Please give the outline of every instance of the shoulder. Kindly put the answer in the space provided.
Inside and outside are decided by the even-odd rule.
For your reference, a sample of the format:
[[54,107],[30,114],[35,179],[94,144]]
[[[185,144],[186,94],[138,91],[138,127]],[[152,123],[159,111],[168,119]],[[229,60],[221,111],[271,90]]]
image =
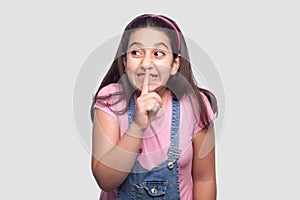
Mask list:
[[206,107],[207,107],[211,108],[211,104],[208,98],[205,93],[204,93],[200,91],[199,91],[201,98],[205,106]]
[[100,89],[97,96],[105,96],[113,94],[117,92],[123,91],[122,90],[122,88],[120,84],[116,83],[112,83],[112,84],[107,85]]
[[[198,104],[198,99],[195,93],[191,94],[186,94],[182,96],[180,100],[182,104],[190,104],[194,105],[194,106]],[[198,95],[200,95],[201,100],[204,104],[207,107],[211,107],[211,103],[210,103],[209,99],[204,92],[199,90],[198,93]]]
[[203,102],[206,107],[209,106],[210,108],[210,103],[208,98],[205,94],[205,93],[199,90],[198,93],[198,98],[195,93],[189,94],[187,94],[183,95],[180,99],[181,104],[186,106],[190,106],[195,107],[192,109],[197,109],[199,104],[199,100]]
[[97,94],[95,102],[94,107],[95,108],[99,109],[107,113],[112,116],[112,117],[117,118],[116,113],[122,112],[126,106],[126,101],[122,99],[122,95],[120,95],[122,90],[122,88],[120,84],[114,83],[105,86],[99,90],[98,94]]
[[184,95],[180,100],[181,109],[185,119],[188,118],[196,127],[197,125],[197,130],[199,130],[199,121],[200,123],[200,129],[204,126],[203,121],[202,123],[203,118],[208,120],[209,121],[213,120],[215,117],[209,98],[210,97],[207,97],[205,93],[199,90],[199,94],[198,99],[195,94],[191,95]]

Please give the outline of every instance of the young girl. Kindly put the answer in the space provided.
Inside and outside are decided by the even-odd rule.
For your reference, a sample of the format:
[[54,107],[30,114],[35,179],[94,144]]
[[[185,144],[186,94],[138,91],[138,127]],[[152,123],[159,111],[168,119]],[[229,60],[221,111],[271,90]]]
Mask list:
[[186,200],[195,199],[216,200],[215,151],[213,145],[204,157],[200,157],[199,154],[205,140],[212,141],[214,137],[212,122],[213,116],[217,113],[216,100],[212,93],[197,86],[192,71],[187,48],[185,40],[177,24],[166,16],[150,14],[146,14],[137,17],[128,24],[124,31],[114,60],[109,70],[102,81],[93,101],[91,113],[93,120],[93,143],[92,172],[99,186],[102,190],[100,200],[129,199],[181,199]]

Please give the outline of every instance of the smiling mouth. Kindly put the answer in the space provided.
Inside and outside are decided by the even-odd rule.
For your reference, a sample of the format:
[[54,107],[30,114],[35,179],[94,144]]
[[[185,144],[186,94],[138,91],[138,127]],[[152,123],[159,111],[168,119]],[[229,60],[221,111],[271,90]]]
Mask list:
[[[150,74],[149,77],[149,82],[152,82],[158,79],[158,75],[154,74]],[[145,73],[139,73],[136,75],[138,80],[142,82],[144,81]]]

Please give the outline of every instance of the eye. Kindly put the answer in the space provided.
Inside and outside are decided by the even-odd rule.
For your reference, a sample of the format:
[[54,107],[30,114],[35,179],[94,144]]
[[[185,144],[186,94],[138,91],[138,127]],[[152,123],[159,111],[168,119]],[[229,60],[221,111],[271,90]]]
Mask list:
[[130,54],[136,57],[143,55],[142,54],[142,52],[138,50],[134,50],[130,51]]
[[155,56],[160,57],[164,56],[166,54],[162,51],[155,51],[154,54]]

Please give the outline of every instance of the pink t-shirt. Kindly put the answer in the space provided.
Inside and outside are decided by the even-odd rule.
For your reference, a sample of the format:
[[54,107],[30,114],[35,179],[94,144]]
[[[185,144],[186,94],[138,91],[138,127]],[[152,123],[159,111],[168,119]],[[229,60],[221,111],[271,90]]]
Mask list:
[[[181,198],[186,200],[193,199],[192,165],[193,152],[192,143],[193,135],[199,132],[204,127],[199,125],[198,121],[199,117],[195,117],[194,113],[195,109],[195,99],[184,96],[180,100],[180,115],[179,138],[179,148],[181,152],[178,162],[179,170],[179,174],[180,194]],[[170,94],[166,105],[160,114],[152,121],[150,126],[145,130],[141,148],[142,146],[142,151],[138,158],[139,161],[142,166],[147,169],[152,169],[168,158],[167,154],[170,143],[170,136],[172,113],[172,97],[170,92]],[[111,111],[121,110],[125,108],[126,104],[125,99],[110,108],[97,102],[94,107],[107,113],[115,119],[120,128],[120,138],[128,128],[128,113],[126,112],[120,116]],[[119,84],[110,84],[99,91],[98,96],[105,96],[120,90]],[[117,190],[116,188],[113,192],[101,192],[100,200],[111,200],[116,198]],[[207,107],[208,114],[211,120],[213,119],[214,115],[209,102],[207,98],[202,94],[205,103]]]

